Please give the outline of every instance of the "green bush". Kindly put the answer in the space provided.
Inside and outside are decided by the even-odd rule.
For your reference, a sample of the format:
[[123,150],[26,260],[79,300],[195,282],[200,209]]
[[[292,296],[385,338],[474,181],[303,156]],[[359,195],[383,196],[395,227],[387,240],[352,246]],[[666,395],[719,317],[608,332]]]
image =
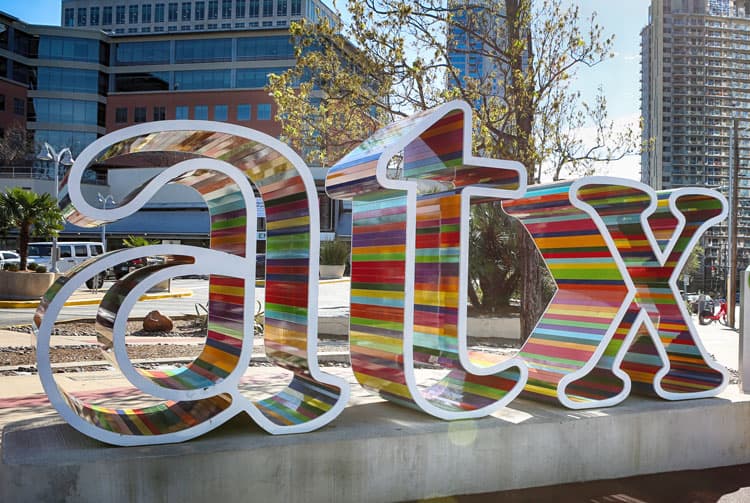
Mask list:
[[46,266],[38,264],[37,263],[35,270],[35,272],[40,273],[46,273],[47,271],[47,270]]
[[19,271],[19,267],[18,264],[6,264],[4,268],[4,269],[8,271],[15,272]]
[[345,265],[350,255],[350,245],[348,242],[340,240],[334,240],[332,241],[326,241],[321,244],[320,255],[320,264],[325,265]]
[[27,270],[32,271],[36,271],[38,266],[37,265],[36,263],[31,262],[27,264]]

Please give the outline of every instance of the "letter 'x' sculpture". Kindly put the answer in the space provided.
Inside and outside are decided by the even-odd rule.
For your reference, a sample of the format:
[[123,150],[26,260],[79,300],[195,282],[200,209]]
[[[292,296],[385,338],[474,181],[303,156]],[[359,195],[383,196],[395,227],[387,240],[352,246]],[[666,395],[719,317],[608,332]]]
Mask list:
[[[727,383],[727,371],[705,354],[676,286],[677,276],[703,231],[726,216],[725,201],[718,193],[701,188],[658,192],[634,181],[597,177],[527,189],[525,169],[518,163],[471,156],[471,110],[466,103],[452,102],[382,128],[329,170],[325,185],[331,197],[353,200],[352,269],[350,340],[352,367],[358,382],[389,400],[447,420],[484,416],[505,405],[524,390],[527,397],[554,400],[574,409],[618,404],[633,390],[672,400],[717,395]],[[273,434],[307,432],[327,424],[341,412],[350,394],[346,380],[322,373],[317,364],[317,292],[319,233],[317,195],[310,171],[290,148],[267,135],[233,125],[200,121],[161,121],[116,131],[86,147],[71,171],[62,202],[70,222],[90,227],[134,214],[167,182],[193,187],[207,203],[211,222],[211,250],[179,245],[158,245],[112,252],[86,262],[59,279],[45,295],[36,314],[39,374],[51,402],[66,420],[83,433],[112,444],[129,445],[175,442],[201,435],[243,411]],[[559,287],[551,303],[516,358],[502,359],[468,350],[466,317],[470,204],[496,200],[529,231]],[[107,290],[96,315],[101,349],[137,388],[158,398],[155,405],[118,409],[84,402],[55,382],[49,357],[50,335],[65,300],[89,278],[123,261],[154,255],[166,256],[166,262],[135,271]],[[128,314],[142,294],[163,279],[190,274],[210,275],[208,328],[204,350],[190,365],[166,371],[136,369],[128,359],[124,338]],[[265,349],[270,361],[293,372],[289,385],[265,399],[249,400],[238,387],[252,354],[255,262],[255,198],[253,184],[266,206],[267,238]],[[86,202],[79,187],[86,167],[114,168],[135,165],[166,167],[115,208],[99,209]],[[444,368],[444,376],[430,385],[417,382],[415,364],[427,363]]]

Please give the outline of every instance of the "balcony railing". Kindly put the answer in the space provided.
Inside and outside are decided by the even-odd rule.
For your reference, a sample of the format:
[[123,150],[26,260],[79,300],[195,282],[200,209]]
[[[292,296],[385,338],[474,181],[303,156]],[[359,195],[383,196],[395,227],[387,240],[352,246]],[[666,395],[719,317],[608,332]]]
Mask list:
[[[54,180],[54,174],[48,167],[26,166],[0,166],[0,178],[28,178],[42,180]],[[84,173],[83,182],[96,185],[107,185],[107,177],[105,172],[94,171],[88,170],[88,172]],[[64,174],[60,173],[60,179],[62,179]]]

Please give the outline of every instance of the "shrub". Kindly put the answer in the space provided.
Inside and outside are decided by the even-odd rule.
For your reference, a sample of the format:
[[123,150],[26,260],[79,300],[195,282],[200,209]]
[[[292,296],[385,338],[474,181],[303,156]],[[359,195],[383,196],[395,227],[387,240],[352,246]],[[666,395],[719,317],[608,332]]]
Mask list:
[[40,273],[46,273],[47,271],[47,270],[46,266],[39,264],[37,266],[36,264],[35,272]]
[[345,265],[350,253],[350,246],[348,242],[340,240],[334,240],[332,241],[326,241],[321,244],[320,255],[320,264],[327,265]]
[[36,271],[38,266],[37,265],[36,263],[31,262],[27,264],[27,270],[32,271]]
[[18,264],[6,264],[5,266],[5,270],[15,272],[19,271],[19,267]]

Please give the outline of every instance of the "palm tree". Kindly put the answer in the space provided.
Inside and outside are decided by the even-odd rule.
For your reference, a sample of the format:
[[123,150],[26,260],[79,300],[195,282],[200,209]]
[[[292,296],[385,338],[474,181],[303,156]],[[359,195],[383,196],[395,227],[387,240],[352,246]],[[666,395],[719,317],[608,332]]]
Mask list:
[[0,194],[0,229],[6,230],[17,227],[19,235],[20,270],[25,270],[27,266],[28,246],[32,233],[37,236],[55,236],[63,227],[63,215],[56,202],[51,195],[47,194],[40,195],[34,192],[17,187],[13,187]]

